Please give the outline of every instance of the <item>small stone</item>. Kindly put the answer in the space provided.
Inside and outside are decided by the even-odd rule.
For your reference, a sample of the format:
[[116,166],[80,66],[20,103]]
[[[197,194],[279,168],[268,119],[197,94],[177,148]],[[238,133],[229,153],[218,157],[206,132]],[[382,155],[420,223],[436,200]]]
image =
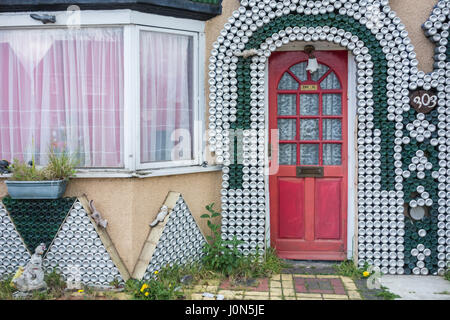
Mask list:
[[203,295],[203,297],[212,298],[214,298],[215,295],[211,293],[207,292],[204,292]]

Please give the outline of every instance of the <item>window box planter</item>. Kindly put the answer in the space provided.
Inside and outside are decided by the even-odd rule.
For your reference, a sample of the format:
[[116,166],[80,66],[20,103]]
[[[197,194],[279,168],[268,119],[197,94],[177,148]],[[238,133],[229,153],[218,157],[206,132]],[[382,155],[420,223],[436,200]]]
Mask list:
[[12,199],[57,199],[62,197],[66,189],[67,185],[67,180],[56,180],[54,181],[5,181],[6,187],[7,185],[8,192]]

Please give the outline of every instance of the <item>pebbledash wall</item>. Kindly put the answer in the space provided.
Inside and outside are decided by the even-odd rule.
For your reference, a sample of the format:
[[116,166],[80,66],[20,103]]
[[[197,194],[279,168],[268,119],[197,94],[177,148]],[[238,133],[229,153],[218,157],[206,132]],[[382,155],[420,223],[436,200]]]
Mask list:
[[[181,193],[202,231],[208,233],[205,223],[199,218],[208,202],[222,203],[222,212],[227,219],[223,224],[223,237],[242,236],[239,232],[229,232],[230,204],[234,204],[236,192],[259,198],[259,204],[249,207],[251,216],[257,223],[244,249],[248,253],[269,238],[268,186],[264,178],[259,185],[243,183],[243,172],[234,164],[228,163],[226,135],[230,128],[244,129],[243,148],[262,150],[243,164],[250,172],[261,173],[267,160],[266,85],[267,61],[272,51],[300,48],[316,39],[332,43],[352,52],[358,62],[356,72],[367,84],[357,87],[358,99],[352,119],[355,123],[355,155],[357,184],[348,192],[354,195],[353,230],[351,255],[361,265],[367,262],[379,265],[384,272],[399,273],[420,272],[424,274],[442,271],[449,259],[448,213],[447,196],[447,122],[448,116],[446,104],[448,88],[446,83],[450,77],[446,62],[446,44],[449,1],[402,0],[380,1],[311,1],[295,0],[275,1],[223,0],[222,14],[206,22],[205,32],[206,44],[205,79],[206,115],[211,151],[215,152],[216,162],[223,165],[224,180],[219,171],[144,178],[76,178],[71,180],[66,195],[71,197],[85,194],[96,203],[97,208],[109,222],[108,232],[129,272],[133,271],[149,230],[149,224],[155,217],[169,190]],[[408,95],[415,85],[426,88],[434,88],[439,93],[439,106],[423,118],[409,107]],[[411,200],[429,204],[431,217],[421,225],[408,225],[403,211]],[[417,177],[417,172],[408,168],[418,150],[430,155],[426,160],[433,165],[422,180]],[[427,121],[435,126],[430,138],[420,142],[410,134],[409,125],[415,121],[421,126]],[[410,253],[424,239],[431,254],[419,260]],[[430,18],[428,24],[436,26],[435,43],[426,38],[420,25]],[[258,55],[246,59],[235,54],[242,50],[258,48]],[[426,239],[417,236],[417,231],[423,228],[430,229]],[[409,195],[420,186],[425,189],[412,200]],[[235,94],[226,94],[218,85],[236,89]],[[380,19],[370,19],[367,11],[370,6]],[[5,185],[0,182],[0,198],[6,195]],[[434,5],[438,5],[435,13],[437,21],[430,19]],[[209,164],[214,166],[214,157],[208,157]],[[442,55],[435,55],[435,46]],[[380,221],[381,227],[376,227],[375,221]],[[384,23],[377,27],[376,22]],[[220,68],[222,77],[218,77]]]
[[[353,53],[356,61],[357,82],[356,119],[357,184],[354,191],[355,211],[348,214],[355,217],[353,244],[354,256],[360,266],[366,263],[380,268],[383,273],[400,274],[417,274],[442,273],[450,260],[449,241],[450,208],[448,204],[449,178],[447,173],[448,147],[448,117],[450,73],[447,55],[450,8],[450,1],[440,0],[434,9],[427,7],[429,18],[423,26],[423,31],[435,45],[434,63],[430,74],[420,70],[416,52],[405,25],[387,1],[353,1],[339,0],[310,1],[288,0],[282,1],[258,0],[242,0],[225,24],[213,46],[209,65],[210,149],[218,155],[216,160],[224,165],[222,188],[222,237],[230,239],[235,235],[248,241],[243,252],[251,252],[264,243],[264,237],[268,235],[268,187],[264,175],[267,164],[267,145],[268,135],[266,90],[267,62],[272,52],[294,41],[327,41],[340,45]],[[438,99],[437,107],[427,114],[419,113],[410,107],[410,92],[417,89],[436,90]],[[240,206],[249,211],[251,217],[265,222],[266,229],[258,227],[252,240],[244,237],[243,229],[236,226],[236,212]],[[405,219],[405,211],[419,206],[427,209],[430,215],[420,221]],[[397,1],[397,8],[410,5],[419,11],[424,2]],[[241,167],[233,161],[232,148],[244,158]],[[242,196],[254,196],[257,201],[251,204],[240,203]],[[256,48],[257,54],[246,58],[242,56],[243,51]],[[242,129],[244,134],[235,138],[232,131]],[[409,10],[409,16],[419,23],[416,15]]]

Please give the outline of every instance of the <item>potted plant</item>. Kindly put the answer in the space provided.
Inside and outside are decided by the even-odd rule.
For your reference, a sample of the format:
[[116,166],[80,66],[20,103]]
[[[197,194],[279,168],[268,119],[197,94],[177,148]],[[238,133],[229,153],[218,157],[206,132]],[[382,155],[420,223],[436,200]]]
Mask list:
[[77,162],[64,151],[57,153],[53,147],[48,154],[48,165],[42,168],[37,168],[33,159],[29,164],[15,159],[9,168],[11,172],[11,177],[5,183],[7,187],[9,195],[14,199],[57,199],[62,197],[66,189],[68,180],[75,175],[75,169]]

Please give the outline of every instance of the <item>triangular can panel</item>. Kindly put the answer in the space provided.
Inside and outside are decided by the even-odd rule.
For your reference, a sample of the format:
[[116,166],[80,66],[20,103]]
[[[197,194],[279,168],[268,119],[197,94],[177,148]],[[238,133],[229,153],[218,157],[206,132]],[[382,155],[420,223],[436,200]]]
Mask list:
[[0,279],[10,275],[14,274],[19,266],[25,266],[31,257],[21,237],[17,231],[6,209],[0,201]]
[[149,280],[155,272],[166,266],[183,265],[199,261],[203,255],[203,249],[206,242],[205,238],[191,213],[182,196],[178,193],[171,192],[167,198],[165,203],[169,208],[173,208],[165,218],[157,227],[151,229],[147,242],[154,244],[148,246],[144,245],[140,261],[144,261],[146,258],[147,266],[144,272],[137,270],[133,273],[133,278]]
[[47,250],[50,245],[67,214],[76,199],[74,198],[65,198],[49,200],[16,200],[6,196],[2,201],[8,212],[17,230],[23,239],[29,251],[33,253],[36,247],[42,243],[45,243]]
[[79,282],[85,285],[110,286],[113,281],[123,282],[124,280],[100,237],[92,220],[80,201],[76,201],[67,216],[50,247],[44,259],[44,265],[48,273],[54,269],[61,274],[68,281],[75,282]]

